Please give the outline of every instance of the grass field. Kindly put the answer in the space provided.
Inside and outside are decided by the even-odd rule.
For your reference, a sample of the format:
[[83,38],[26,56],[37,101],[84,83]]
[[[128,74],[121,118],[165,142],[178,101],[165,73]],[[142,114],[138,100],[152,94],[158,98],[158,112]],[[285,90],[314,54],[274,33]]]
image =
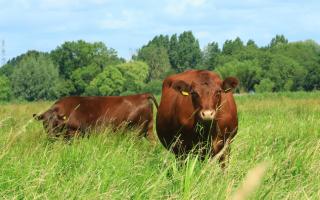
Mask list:
[[[0,199],[156,199],[223,199],[230,198],[243,182],[248,171],[261,163],[267,166],[266,173],[260,181],[260,185],[248,199],[320,199],[320,92],[306,93],[296,93],[267,94],[240,96],[236,97],[239,115],[239,131],[232,145],[230,162],[227,170],[223,172],[215,160],[207,160],[201,163],[193,156],[189,157],[186,166],[179,165],[172,154],[164,149],[159,143],[152,145],[145,139],[138,138],[135,132],[121,131],[114,133],[108,130],[102,133],[93,133],[91,137],[75,139],[71,144],[62,141],[52,141],[48,139],[43,131],[41,124],[31,119],[31,114],[45,110],[52,103],[48,102],[5,104],[0,104]],[[243,187],[250,189],[251,185],[246,182]]]

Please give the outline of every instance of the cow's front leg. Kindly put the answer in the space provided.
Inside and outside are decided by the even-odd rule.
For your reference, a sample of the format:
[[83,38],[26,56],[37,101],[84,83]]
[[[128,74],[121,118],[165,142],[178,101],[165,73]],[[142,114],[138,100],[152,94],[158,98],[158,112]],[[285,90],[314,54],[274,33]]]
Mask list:
[[212,156],[215,156],[215,160],[216,158],[219,162],[222,169],[226,169],[225,168],[229,162],[230,148],[230,143],[229,139],[225,139],[220,137],[216,137],[212,142]]

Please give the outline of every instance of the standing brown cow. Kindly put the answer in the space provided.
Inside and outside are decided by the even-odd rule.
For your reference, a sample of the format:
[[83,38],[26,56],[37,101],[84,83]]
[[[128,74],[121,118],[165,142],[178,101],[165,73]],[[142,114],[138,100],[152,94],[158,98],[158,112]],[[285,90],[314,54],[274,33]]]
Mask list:
[[[222,81],[216,73],[204,70],[190,70],[185,72],[167,77],[163,82],[162,91],[162,96],[157,115],[156,126],[158,136],[162,144],[168,149],[170,149],[178,156],[184,155],[194,149],[199,151],[202,158],[208,153],[212,156],[216,155],[223,148],[225,144],[230,143],[237,131],[238,123],[236,105],[231,91],[238,85],[238,80],[233,77],[229,77]],[[224,160],[227,154],[225,153],[221,156],[220,161]]]
[[88,129],[97,127],[103,125],[111,125],[114,127],[118,127],[122,125],[131,126],[141,128],[141,133],[148,137],[150,140],[154,140],[153,129],[153,106],[151,100],[155,103],[156,107],[158,107],[156,100],[152,94],[137,94],[139,95],[121,96],[106,96],[98,97],[100,96],[89,97],[71,96],[60,99],[45,112],[39,116],[34,115],[35,119],[43,121],[44,127],[48,133],[57,136],[64,132],[66,138],[69,138],[79,133],[83,134]]

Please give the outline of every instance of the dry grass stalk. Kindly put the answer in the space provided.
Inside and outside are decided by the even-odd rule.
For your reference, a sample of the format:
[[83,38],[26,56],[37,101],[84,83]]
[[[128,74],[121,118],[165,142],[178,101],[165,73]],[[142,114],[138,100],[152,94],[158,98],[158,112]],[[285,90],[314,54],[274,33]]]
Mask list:
[[250,194],[254,192],[258,187],[259,186],[268,166],[268,164],[266,163],[261,163],[259,164],[248,172],[242,184],[238,190],[234,193],[231,199],[234,200],[243,200],[248,198]]

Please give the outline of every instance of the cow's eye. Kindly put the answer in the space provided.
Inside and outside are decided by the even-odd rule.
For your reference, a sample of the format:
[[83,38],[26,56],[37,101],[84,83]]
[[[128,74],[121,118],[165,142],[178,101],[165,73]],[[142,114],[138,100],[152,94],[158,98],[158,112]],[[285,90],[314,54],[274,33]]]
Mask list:
[[193,91],[191,91],[192,98],[193,97],[198,97],[199,96],[197,92]]

